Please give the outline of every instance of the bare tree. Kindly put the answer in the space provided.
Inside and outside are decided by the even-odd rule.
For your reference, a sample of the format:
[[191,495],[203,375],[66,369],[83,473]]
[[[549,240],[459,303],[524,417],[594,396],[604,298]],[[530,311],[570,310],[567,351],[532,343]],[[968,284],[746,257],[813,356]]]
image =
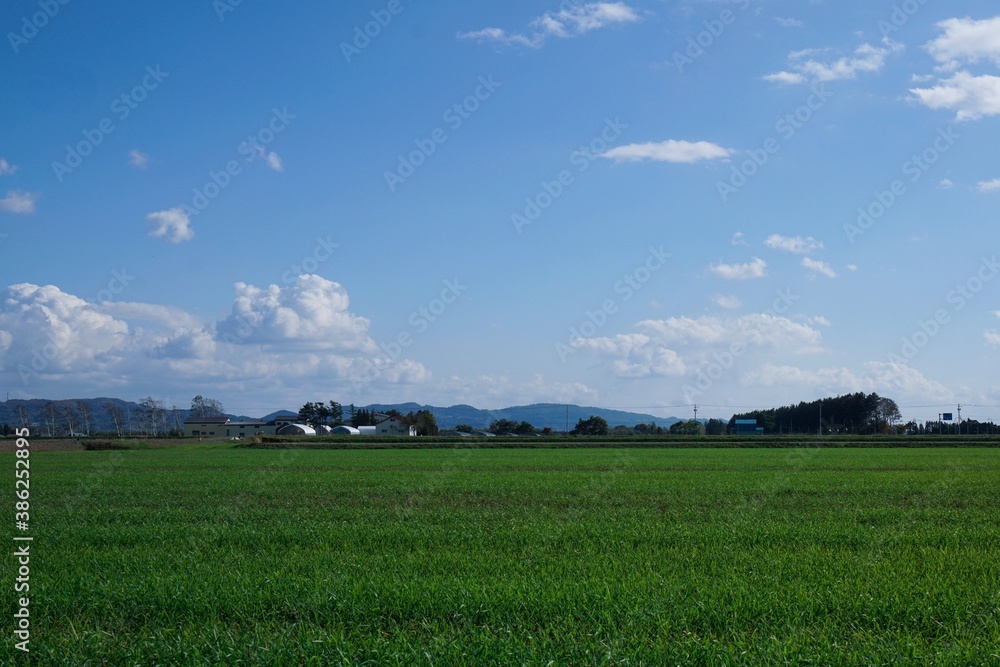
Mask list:
[[203,397],[197,394],[192,400],[191,409],[192,416],[199,417],[216,417],[225,415],[222,403],[217,400]]
[[124,415],[124,411],[122,407],[110,401],[104,402],[104,407],[113,421],[118,437],[123,437],[125,424]]
[[75,435],[75,424],[77,416],[76,410],[72,403],[66,402],[62,402],[58,407],[58,412],[70,436]]
[[78,400],[76,403],[77,410],[83,423],[84,432],[88,435],[90,435],[91,431],[92,407],[86,400]]
[[158,435],[165,416],[165,408],[163,402],[153,398],[150,395],[140,400],[139,414],[138,414],[140,429],[145,435]]
[[48,437],[52,437],[54,434],[56,429],[58,413],[58,408],[53,402],[49,401],[43,407],[43,417],[47,432]]
[[173,426],[172,428],[175,432],[179,432],[183,435],[183,425],[180,417],[181,415],[181,410],[177,405],[172,405],[170,412]]
[[31,421],[29,412],[25,404],[20,404],[17,409],[20,422],[21,422],[22,428],[26,428],[30,429]]

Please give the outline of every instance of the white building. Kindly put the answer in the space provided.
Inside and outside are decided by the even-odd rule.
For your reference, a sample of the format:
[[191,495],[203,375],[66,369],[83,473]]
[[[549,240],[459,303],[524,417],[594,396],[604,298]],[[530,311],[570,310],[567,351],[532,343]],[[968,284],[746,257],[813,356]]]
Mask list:
[[297,423],[291,423],[283,426],[277,430],[277,435],[315,436],[317,433],[315,429],[309,425]]
[[417,430],[415,426],[406,424],[397,418],[382,414],[376,414],[377,421],[375,427],[377,435],[394,435],[415,437],[417,434]]

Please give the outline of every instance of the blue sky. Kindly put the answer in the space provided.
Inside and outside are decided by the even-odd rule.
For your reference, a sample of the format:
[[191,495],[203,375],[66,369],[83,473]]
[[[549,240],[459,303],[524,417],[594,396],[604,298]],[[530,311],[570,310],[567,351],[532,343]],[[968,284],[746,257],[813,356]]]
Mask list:
[[961,402],[964,416],[1000,419],[997,214],[1000,176],[993,149],[1000,112],[1000,14],[986,0],[950,2],[514,2],[486,4],[410,0],[280,5],[249,0],[188,1],[166,4],[52,2],[10,2],[0,11],[3,111],[0,139],[0,367],[10,397],[146,396],[184,407],[196,393],[221,399],[230,411],[256,415],[322,398],[357,403],[406,401],[498,407],[541,400],[638,409],[655,414],[716,416],[856,390],[896,398],[906,418],[929,419]]

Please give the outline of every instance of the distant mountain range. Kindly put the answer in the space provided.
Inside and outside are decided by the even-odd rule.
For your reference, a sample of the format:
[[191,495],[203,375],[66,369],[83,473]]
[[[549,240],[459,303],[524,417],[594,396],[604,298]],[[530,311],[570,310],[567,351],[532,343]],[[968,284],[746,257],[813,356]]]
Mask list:
[[574,428],[578,420],[596,416],[604,418],[610,427],[622,425],[626,426],[654,422],[658,425],[667,427],[680,420],[674,417],[665,418],[639,413],[593,407],[583,407],[575,405],[544,403],[510,407],[493,410],[486,410],[463,404],[447,407],[438,407],[413,403],[389,405],[376,404],[365,408],[385,412],[393,408],[404,414],[423,409],[434,413],[438,428],[447,429],[463,424],[478,428],[487,428],[494,420],[503,419],[528,422],[539,429],[547,427],[560,431]]
[[[578,420],[596,416],[604,418],[610,427],[654,422],[658,425],[667,427],[679,420],[675,417],[663,418],[647,414],[593,407],[548,403],[542,403],[491,410],[486,410],[463,404],[446,407],[440,407],[409,402],[400,404],[376,404],[356,407],[383,412],[394,409],[403,414],[420,410],[429,410],[434,414],[439,428],[447,430],[463,423],[476,428],[485,428],[498,419],[529,422],[538,429],[549,427],[557,431],[574,428]],[[124,412],[128,420],[141,410],[139,403],[116,398],[101,397],[97,398],[62,400],[34,399],[27,400],[15,399],[0,403],[0,424],[22,425],[22,411],[26,412],[30,423],[41,426],[48,421],[46,406],[51,402],[58,407],[71,406],[76,409],[73,429],[80,432],[87,430],[78,406],[84,404],[89,413],[90,432],[114,432],[116,426],[107,405],[112,405]],[[167,424],[182,426],[189,413],[188,409],[179,409],[175,412],[168,411]],[[280,410],[261,417],[250,417],[242,415],[226,415],[235,420],[272,419],[277,416],[297,414],[293,411]],[[57,422],[65,431],[66,417],[59,416]]]

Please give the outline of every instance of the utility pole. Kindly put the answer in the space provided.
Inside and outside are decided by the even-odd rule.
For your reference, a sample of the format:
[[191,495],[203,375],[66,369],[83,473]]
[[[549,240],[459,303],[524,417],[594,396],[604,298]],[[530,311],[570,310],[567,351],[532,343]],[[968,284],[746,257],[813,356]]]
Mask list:
[[694,412],[694,420],[697,421],[697,415],[698,409],[697,404],[694,404],[693,408]]
[[958,432],[957,430],[958,435],[961,435],[961,423],[962,425],[961,416],[961,405],[959,404],[957,405],[958,423]]

